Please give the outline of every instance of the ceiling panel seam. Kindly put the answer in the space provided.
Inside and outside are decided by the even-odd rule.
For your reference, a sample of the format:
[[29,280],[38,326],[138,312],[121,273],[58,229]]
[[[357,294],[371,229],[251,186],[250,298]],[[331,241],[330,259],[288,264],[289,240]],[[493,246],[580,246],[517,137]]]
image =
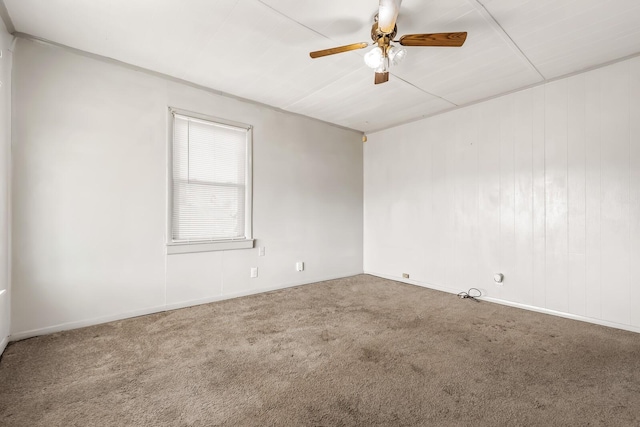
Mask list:
[[467,0],[484,19],[501,37],[518,57],[545,82],[546,78],[538,69],[517,44],[500,24],[497,20],[486,8],[481,2],[480,0]]
[[393,73],[390,74],[393,76],[397,79],[402,81],[407,84],[421,91],[426,94],[439,99],[457,107],[459,105],[443,97],[436,95],[425,90],[406,80],[400,77]]
[[0,0],[0,17],[3,21],[8,32],[13,35],[15,32],[15,27],[6,7],[4,0]]
[[[327,86],[330,86],[342,80],[355,73],[361,70],[357,68],[344,74],[339,78],[337,80],[333,80],[329,85],[322,87],[310,93],[308,93],[289,103],[282,108],[286,109],[290,107],[303,100],[315,95],[316,94],[325,90],[326,90]],[[286,110],[289,111],[291,110]]]
[[329,37],[298,21],[294,19],[277,9],[261,0],[257,1],[262,4],[266,7],[272,10],[278,14],[291,21],[306,29],[311,31],[316,34],[321,36],[326,39],[331,40]]
[[[222,21],[219,23],[218,28],[223,28],[224,26],[229,20],[231,16],[237,7],[240,1],[241,0],[236,0],[236,1],[233,6],[229,11]],[[219,30],[216,30],[216,34],[218,31]]]

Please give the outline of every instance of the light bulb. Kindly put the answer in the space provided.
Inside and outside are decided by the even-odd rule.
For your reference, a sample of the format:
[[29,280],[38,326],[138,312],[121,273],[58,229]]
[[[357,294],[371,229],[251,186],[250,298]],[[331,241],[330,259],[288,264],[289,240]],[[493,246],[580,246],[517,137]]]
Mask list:
[[377,46],[364,55],[364,60],[367,66],[374,69],[380,67],[383,61],[383,57],[381,48]]
[[391,46],[388,52],[388,55],[390,60],[393,65],[397,65],[402,62],[402,60],[406,57],[407,51],[404,47]]

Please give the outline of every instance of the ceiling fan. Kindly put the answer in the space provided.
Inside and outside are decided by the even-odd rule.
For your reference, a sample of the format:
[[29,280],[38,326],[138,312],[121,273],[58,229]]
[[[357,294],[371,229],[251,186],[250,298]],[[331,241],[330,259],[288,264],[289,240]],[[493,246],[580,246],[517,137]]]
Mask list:
[[379,0],[379,9],[374,18],[374,22],[371,31],[371,36],[373,43],[362,42],[318,51],[310,52],[311,59],[365,48],[372,45],[377,45],[372,50],[365,54],[364,58],[367,65],[375,70],[375,85],[389,81],[389,68],[391,64],[396,65],[406,56],[406,49],[392,44],[397,43],[402,46],[430,46],[459,47],[463,45],[467,36],[467,32],[419,34],[405,35],[394,41],[397,31],[396,22],[402,0]]

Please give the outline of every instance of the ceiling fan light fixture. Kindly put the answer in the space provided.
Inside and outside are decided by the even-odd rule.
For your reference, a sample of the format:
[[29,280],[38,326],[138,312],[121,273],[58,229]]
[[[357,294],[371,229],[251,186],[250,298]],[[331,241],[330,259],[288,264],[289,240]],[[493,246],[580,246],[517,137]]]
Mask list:
[[406,46],[428,47],[432,46],[447,47],[462,47],[467,37],[467,32],[408,34],[403,35],[396,41],[397,29],[396,22],[402,0],[379,0],[379,12],[374,16],[374,20],[370,33],[373,43],[363,42],[310,52],[310,58],[316,58],[375,46],[364,55],[364,63],[375,71],[375,85],[389,81],[390,67],[400,64],[407,54]]
[[388,55],[390,60],[393,65],[397,65],[401,63],[403,61],[407,54],[407,50],[405,48],[396,46],[392,46],[389,48]]
[[364,55],[364,61],[367,66],[373,69],[377,69],[383,64],[384,60],[382,50],[380,47],[376,46]]

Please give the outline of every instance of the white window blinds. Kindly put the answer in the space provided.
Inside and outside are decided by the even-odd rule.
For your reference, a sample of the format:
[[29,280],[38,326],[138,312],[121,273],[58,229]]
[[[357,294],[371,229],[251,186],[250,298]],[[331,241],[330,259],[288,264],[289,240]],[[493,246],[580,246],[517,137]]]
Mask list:
[[250,158],[250,127],[244,128],[218,123],[178,114],[174,112],[173,137],[172,221],[171,232],[173,243],[203,242],[249,238],[250,204],[249,178]]

